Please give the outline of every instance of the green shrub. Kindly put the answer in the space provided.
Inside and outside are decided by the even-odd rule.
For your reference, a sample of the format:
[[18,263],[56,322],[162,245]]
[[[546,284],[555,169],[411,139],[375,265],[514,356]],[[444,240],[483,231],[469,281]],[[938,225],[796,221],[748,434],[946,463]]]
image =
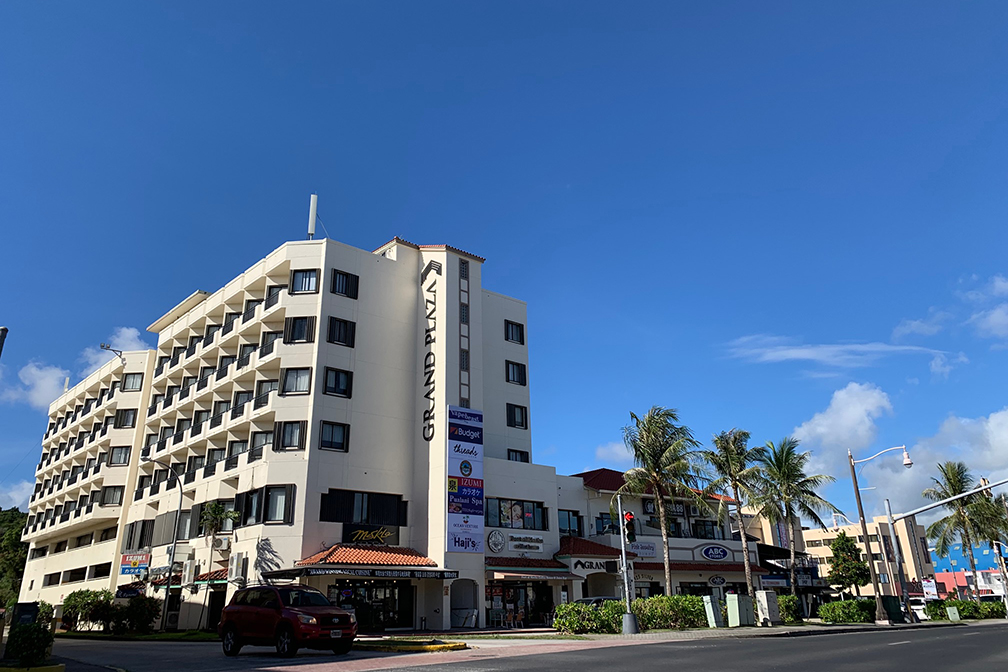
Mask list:
[[555,609],[554,628],[563,633],[574,634],[597,632],[598,625],[597,620],[597,610],[589,605],[577,603],[559,604]]
[[13,625],[10,629],[6,649],[7,654],[10,658],[18,660],[21,667],[32,667],[42,665],[47,660],[49,648],[53,642],[53,636],[49,629],[39,623]]
[[113,594],[107,589],[98,591],[82,589],[71,592],[64,598],[63,607],[63,622],[71,630],[85,623],[100,624],[105,626],[110,613],[109,607],[113,599]]
[[947,620],[947,613],[945,610],[945,603],[940,600],[930,600],[925,603],[924,612],[928,619],[933,620]]
[[965,619],[977,619],[981,618],[980,607],[976,602],[965,600],[945,600],[944,607],[957,607],[960,618]]
[[625,601],[617,601],[609,600],[596,607],[596,614],[597,632],[611,634],[619,634],[622,630],[622,622],[623,616],[626,612]]
[[639,627],[646,630],[655,629],[681,629],[707,626],[706,613],[702,597],[696,596],[677,595],[673,596],[658,596],[634,600],[631,604],[631,609],[637,617]]
[[44,601],[38,601],[38,610],[37,622],[48,629],[51,625],[54,615],[54,607],[50,604]]
[[802,622],[802,617],[797,596],[791,595],[782,595],[778,597],[778,602],[780,613],[783,623],[788,624],[797,624]]
[[859,600],[845,600],[823,604],[819,608],[819,616],[824,622],[833,624],[846,623],[874,623],[876,607],[874,601],[858,599]]
[[1006,618],[1006,610],[1004,602],[999,601],[997,602],[985,602],[980,604],[980,618],[985,619],[989,619],[998,618],[1002,619]]
[[143,595],[138,595],[129,599],[125,613],[128,631],[144,634],[152,631],[154,622],[161,616],[162,603],[160,599]]

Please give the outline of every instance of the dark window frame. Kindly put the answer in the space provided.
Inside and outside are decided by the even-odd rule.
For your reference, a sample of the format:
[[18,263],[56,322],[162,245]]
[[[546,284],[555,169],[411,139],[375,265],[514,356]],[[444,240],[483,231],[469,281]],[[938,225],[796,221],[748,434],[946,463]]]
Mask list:
[[[522,386],[527,386],[527,367],[524,363],[511,360],[505,360],[505,382]],[[512,367],[518,376],[512,380]]]
[[[319,445],[320,450],[325,450],[335,452],[349,453],[349,445],[350,425],[346,423],[333,422],[324,420],[320,422]],[[326,440],[325,435],[328,427],[336,428],[341,426],[343,430],[343,436],[342,447],[335,444],[325,445]]]
[[[290,273],[288,291],[289,295],[313,294],[317,294],[319,290],[320,269],[292,269]],[[295,289],[295,279],[297,275],[302,274],[314,273],[314,289]]]
[[[328,321],[327,338],[328,343],[339,345],[350,348],[354,348],[355,344],[356,322],[333,316],[330,316]],[[342,337],[346,340],[336,340],[341,335],[337,332],[343,331]]]
[[[524,324],[517,322],[505,319],[505,333],[504,335],[505,341],[525,345]],[[511,329],[516,329],[518,338],[517,339],[511,338]]]
[[[359,285],[359,276],[355,274],[333,268],[331,274],[330,293],[355,300],[358,299]],[[346,279],[344,284],[346,291],[342,292],[337,290],[337,279],[341,276]]]
[[[529,417],[528,408],[519,404],[506,403],[506,416],[507,426],[513,428],[525,430],[529,429]],[[524,420],[523,424],[519,422],[518,415],[519,409]]]

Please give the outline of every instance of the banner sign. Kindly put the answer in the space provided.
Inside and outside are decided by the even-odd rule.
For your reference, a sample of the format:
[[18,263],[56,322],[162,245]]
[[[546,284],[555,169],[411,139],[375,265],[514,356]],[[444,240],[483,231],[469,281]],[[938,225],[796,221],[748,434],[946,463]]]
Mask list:
[[137,553],[135,554],[122,554],[121,558],[120,575],[140,575],[146,572],[149,567],[151,554]]
[[652,558],[657,556],[657,550],[655,542],[646,542],[638,541],[627,544],[627,550],[635,553],[638,557],[645,558]]
[[921,581],[925,600],[936,600],[939,596],[937,588],[937,582],[933,579],[925,579]]
[[318,568],[308,568],[303,573],[308,576],[317,576],[334,575],[364,578],[415,579],[455,579],[459,577],[459,572],[452,570],[424,570],[402,569],[364,569],[331,567],[322,567]]
[[399,542],[399,526],[360,524],[343,523],[342,543],[364,544],[397,546]]
[[446,552],[484,553],[484,495],[483,472],[483,412],[449,405],[448,409],[447,456],[447,513]]

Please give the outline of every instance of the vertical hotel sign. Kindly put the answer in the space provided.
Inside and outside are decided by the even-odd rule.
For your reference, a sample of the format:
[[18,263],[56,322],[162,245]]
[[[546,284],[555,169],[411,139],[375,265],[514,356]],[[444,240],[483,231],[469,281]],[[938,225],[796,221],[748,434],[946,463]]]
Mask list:
[[447,523],[446,552],[484,553],[483,428],[483,415],[481,411],[452,406],[448,406],[447,458]]

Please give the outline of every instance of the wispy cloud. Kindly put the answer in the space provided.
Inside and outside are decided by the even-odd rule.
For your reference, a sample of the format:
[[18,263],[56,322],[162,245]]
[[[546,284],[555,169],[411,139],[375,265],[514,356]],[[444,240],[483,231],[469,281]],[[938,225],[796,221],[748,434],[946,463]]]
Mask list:
[[813,363],[842,368],[854,368],[870,366],[885,357],[895,355],[926,355],[935,356],[942,351],[919,346],[899,345],[879,342],[823,344],[802,344],[794,339],[764,334],[744,336],[731,342],[728,346],[729,354],[734,357],[757,363],[778,363],[796,361]]
[[33,361],[22,368],[18,373],[20,385],[4,389],[0,396],[3,401],[15,403],[24,402],[37,409],[48,410],[49,404],[63,393],[64,383],[70,372],[59,367]]
[[972,315],[968,322],[974,326],[978,334],[983,337],[994,338],[1004,338],[1008,337],[1008,303],[1002,303],[997,306],[989,310],[977,312]]
[[34,483],[23,480],[16,483],[5,485],[2,491],[0,491],[0,509],[13,507],[18,508],[27,509],[28,500],[34,488]]
[[[118,327],[108,340],[109,345],[116,350],[125,351],[146,350],[152,348],[141,337],[138,329],[131,327]],[[91,346],[83,350],[79,359],[84,365],[80,373],[81,377],[85,377],[115,357],[114,353]]]
[[595,450],[595,457],[598,462],[609,465],[625,467],[633,464],[633,456],[629,451],[624,443],[620,442],[611,442],[598,446]]
[[961,351],[957,356],[951,359],[944,354],[936,354],[929,364],[931,373],[938,378],[947,379],[950,373],[954,369],[953,364],[966,364],[970,361]]
[[954,317],[950,312],[939,310],[932,310],[930,314],[924,318],[911,320],[905,319],[898,324],[893,330],[892,335],[893,340],[899,340],[905,337],[912,335],[932,336],[938,333],[943,329],[945,324]]

